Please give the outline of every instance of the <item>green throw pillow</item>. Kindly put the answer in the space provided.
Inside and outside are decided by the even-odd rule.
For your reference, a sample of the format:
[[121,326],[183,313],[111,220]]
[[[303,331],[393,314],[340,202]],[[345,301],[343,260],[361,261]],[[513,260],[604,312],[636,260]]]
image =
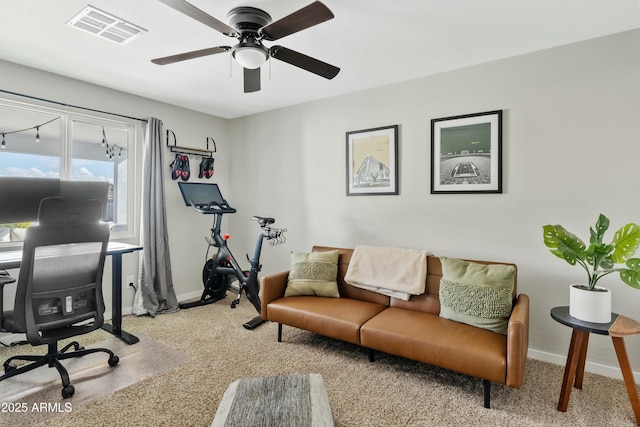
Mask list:
[[450,258],[440,257],[443,273],[440,284],[439,293],[441,307],[440,316],[449,319],[489,330],[506,335],[509,317],[512,309],[512,294],[514,287],[516,270],[514,266],[497,264],[482,264]]
[[337,266],[339,253],[338,249],[331,251],[305,253],[299,252],[291,252],[291,267],[288,278],[288,283],[285,292],[285,297],[294,296],[307,295],[340,298],[336,279],[338,268]]

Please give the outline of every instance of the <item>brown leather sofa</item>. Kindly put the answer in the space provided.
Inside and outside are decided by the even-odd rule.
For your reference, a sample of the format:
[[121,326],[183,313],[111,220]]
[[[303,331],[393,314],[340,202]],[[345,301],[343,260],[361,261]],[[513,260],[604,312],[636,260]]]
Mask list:
[[518,295],[516,285],[513,291],[513,309],[510,317],[506,336],[490,331],[440,317],[439,287],[442,271],[439,257],[427,256],[427,267],[426,292],[405,301],[352,286],[343,281],[354,249],[323,247],[316,246],[312,251],[323,251],[339,249],[338,272],[338,283],[340,298],[329,298],[313,296],[284,297],[288,271],[261,278],[261,318],[278,323],[278,341],[282,341],[282,325],[291,326],[329,337],[360,345],[370,350],[370,361],[374,360],[374,350],[403,357],[482,379],[484,386],[484,407],[490,408],[490,383],[494,382],[519,389],[523,383],[528,344],[529,314],[529,297],[523,294]]

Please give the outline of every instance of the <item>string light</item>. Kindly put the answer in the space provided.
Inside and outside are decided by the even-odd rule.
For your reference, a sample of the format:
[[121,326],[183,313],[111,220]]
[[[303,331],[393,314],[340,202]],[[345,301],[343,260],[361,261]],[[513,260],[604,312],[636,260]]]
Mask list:
[[48,124],[56,120],[60,119],[60,116],[55,118],[41,124],[28,128],[16,130],[14,131],[2,132],[2,138],[3,136],[2,142],[0,148],[6,149],[5,135],[7,135],[24,132],[32,130],[36,130],[35,142],[37,143],[41,141],[40,140],[39,128]]
[[[39,131],[40,127],[44,126],[56,120],[60,119],[60,116],[55,118],[41,124],[28,128],[11,131],[0,132],[2,136],[2,141],[0,144],[0,149],[6,149],[6,143],[5,136],[10,134],[19,133],[32,130],[36,130],[35,140],[36,144],[40,142],[40,133]],[[122,152],[127,150],[127,149],[116,144],[110,145],[108,142],[105,130],[103,125],[102,128],[102,139],[101,146],[105,148],[105,154],[107,158],[112,159],[116,156],[116,149],[118,149],[117,157],[122,158]]]
[[126,151],[126,148],[124,148],[116,144],[110,145],[109,144],[106,135],[105,130],[103,125],[102,128],[102,134],[103,136],[101,146],[106,147],[105,151],[106,155],[107,158],[112,159],[115,157],[115,149],[117,148],[119,149],[118,156],[120,159],[122,156],[122,151]]

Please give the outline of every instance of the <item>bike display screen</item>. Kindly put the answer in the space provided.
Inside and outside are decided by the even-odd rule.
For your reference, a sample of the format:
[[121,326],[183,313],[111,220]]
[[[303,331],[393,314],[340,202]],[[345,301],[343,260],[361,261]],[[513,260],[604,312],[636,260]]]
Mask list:
[[193,206],[201,208],[206,207],[213,202],[223,205],[223,198],[217,184],[201,183],[178,182],[179,188],[186,206]]

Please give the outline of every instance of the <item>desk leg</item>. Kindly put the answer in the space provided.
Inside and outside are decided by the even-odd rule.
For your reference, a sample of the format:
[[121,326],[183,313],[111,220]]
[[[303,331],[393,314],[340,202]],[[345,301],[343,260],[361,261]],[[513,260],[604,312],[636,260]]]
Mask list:
[[623,338],[621,337],[612,337],[613,343],[625,383],[632,408],[636,419],[636,423],[640,426],[640,403],[633,374],[631,368],[628,358]]
[[124,331],[121,329],[122,321],[122,253],[114,253],[112,256],[112,325],[104,324],[101,328],[123,340],[128,344],[134,344],[139,342],[139,338]]
[[566,413],[573,384],[582,386],[582,378],[584,371],[584,366],[589,333],[585,331],[574,329],[573,331],[565,369],[561,391],[557,410]]

